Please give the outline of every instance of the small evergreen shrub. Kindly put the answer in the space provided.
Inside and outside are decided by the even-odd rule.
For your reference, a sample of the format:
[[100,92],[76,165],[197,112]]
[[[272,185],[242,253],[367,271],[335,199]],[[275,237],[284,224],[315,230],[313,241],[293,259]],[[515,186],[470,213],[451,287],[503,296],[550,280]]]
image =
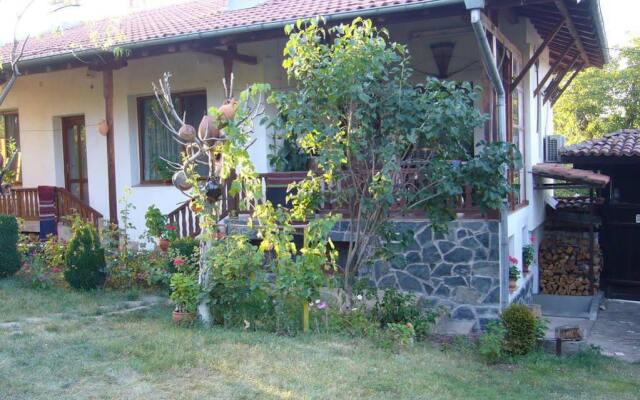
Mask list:
[[538,332],[537,328],[538,324],[537,319],[529,309],[525,305],[519,304],[512,304],[503,311],[501,319],[502,324],[505,330],[503,348],[509,355],[524,355],[529,353],[535,349]]
[[17,221],[15,217],[6,215],[0,215],[0,278],[8,277],[16,273],[20,268],[20,255],[18,251],[18,242],[19,238]]
[[77,217],[72,228],[73,233],[66,250],[65,257],[66,268],[64,272],[64,277],[71,287],[85,290],[94,289],[100,287],[104,284],[106,277],[106,265],[104,249],[100,245],[95,227]]

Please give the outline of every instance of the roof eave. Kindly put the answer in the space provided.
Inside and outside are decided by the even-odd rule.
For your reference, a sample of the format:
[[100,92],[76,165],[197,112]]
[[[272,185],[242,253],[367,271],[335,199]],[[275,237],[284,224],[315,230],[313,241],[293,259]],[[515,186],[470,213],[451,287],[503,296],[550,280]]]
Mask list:
[[[225,36],[253,32],[257,32],[276,29],[283,29],[286,25],[296,22],[296,18],[286,20],[246,25],[167,37],[147,40],[126,44],[118,47],[127,50],[133,50],[151,46],[172,44],[192,40],[217,38]],[[371,17],[400,12],[408,12],[440,7],[464,4],[464,0],[424,0],[419,2],[408,4],[392,5],[361,10],[355,10],[331,14],[324,17],[327,22],[358,17]],[[60,63],[88,56],[110,53],[109,51],[90,49],[82,51],[76,51],[72,53],[65,53],[42,57],[26,59],[21,62],[20,66],[25,68],[38,67],[54,63]]]

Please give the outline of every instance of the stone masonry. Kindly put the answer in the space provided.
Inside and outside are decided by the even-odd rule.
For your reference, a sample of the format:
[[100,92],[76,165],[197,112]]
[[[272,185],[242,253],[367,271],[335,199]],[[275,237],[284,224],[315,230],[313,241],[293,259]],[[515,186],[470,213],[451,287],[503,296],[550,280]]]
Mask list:
[[[392,261],[376,261],[361,272],[361,277],[369,280],[371,285],[379,289],[395,288],[403,291],[415,293],[419,303],[428,306],[441,306],[449,310],[451,319],[476,321],[475,329],[483,328],[488,321],[498,318],[500,302],[500,282],[498,221],[478,220],[457,220],[450,223],[447,234],[436,234],[429,226],[428,221],[395,221],[397,229],[402,232],[413,231],[413,239],[401,254]],[[340,240],[340,228],[346,227],[346,222],[342,222],[333,238]]]

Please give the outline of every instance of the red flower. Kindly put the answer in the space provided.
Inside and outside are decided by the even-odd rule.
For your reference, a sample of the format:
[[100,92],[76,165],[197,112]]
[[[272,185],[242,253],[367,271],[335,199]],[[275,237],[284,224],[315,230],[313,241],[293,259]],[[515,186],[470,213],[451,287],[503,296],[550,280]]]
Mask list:
[[177,229],[174,225],[167,224],[166,226],[165,224],[165,228],[170,231],[173,231]]
[[532,243],[535,243],[537,238],[536,237],[535,235],[531,235],[530,240]]
[[509,256],[508,259],[510,263],[516,265],[518,264],[518,260],[517,258],[513,256]]
[[175,259],[173,263],[175,267],[182,265],[184,265],[185,261],[179,257]]
[[57,267],[53,267],[51,270],[51,272],[56,274],[61,272],[61,269]]

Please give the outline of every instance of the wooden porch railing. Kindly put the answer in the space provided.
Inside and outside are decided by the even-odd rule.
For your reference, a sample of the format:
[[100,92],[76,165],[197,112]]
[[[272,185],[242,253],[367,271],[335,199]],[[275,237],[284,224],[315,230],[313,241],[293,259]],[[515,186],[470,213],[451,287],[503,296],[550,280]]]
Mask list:
[[26,221],[39,221],[39,208],[38,193],[36,188],[14,188],[4,195],[0,195],[0,214],[12,215],[20,218]]
[[[12,215],[27,221],[39,221],[40,217],[38,194],[38,188],[12,188],[8,193],[0,196],[0,214]],[[88,205],[82,200],[64,188],[55,188],[55,199],[56,219],[60,222],[62,218],[78,214],[83,219],[92,223],[98,228],[99,226],[99,221],[103,218],[102,214]]]
[[84,220],[93,224],[98,230],[100,221],[103,217],[102,214],[88,205],[82,200],[66,189],[62,188],[56,188],[56,203],[57,217],[59,221],[63,218],[78,215]]
[[[169,223],[177,227],[178,235],[181,237],[198,235],[201,231],[198,218],[193,212],[190,207],[190,202],[187,201],[168,214]],[[253,207],[252,203],[248,202],[244,193],[234,196],[229,196],[230,181],[223,187],[223,196],[219,205],[219,212],[220,220],[231,214],[251,214]],[[463,194],[452,200],[459,218],[480,218],[487,217],[481,213],[480,208],[473,203],[473,195],[471,187],[467,187]],[[425,218],[424,212],[420,211],[415,211],[407,212],[404,208],[402,204],[398,203],[392,207],[392,212],[396,217],[415,218]],[[331,202],[327,202],[317,211],[320,213],[332,212],[347,215],[348,211],[345,208]],[[414,184],[412,181],[413,172],[408,169],[403,176],[404,182],[400,183],[409,185]],[[263,184],[263,188],[266,188],[267,179],[273,179],[273,173],[261,174]]]

